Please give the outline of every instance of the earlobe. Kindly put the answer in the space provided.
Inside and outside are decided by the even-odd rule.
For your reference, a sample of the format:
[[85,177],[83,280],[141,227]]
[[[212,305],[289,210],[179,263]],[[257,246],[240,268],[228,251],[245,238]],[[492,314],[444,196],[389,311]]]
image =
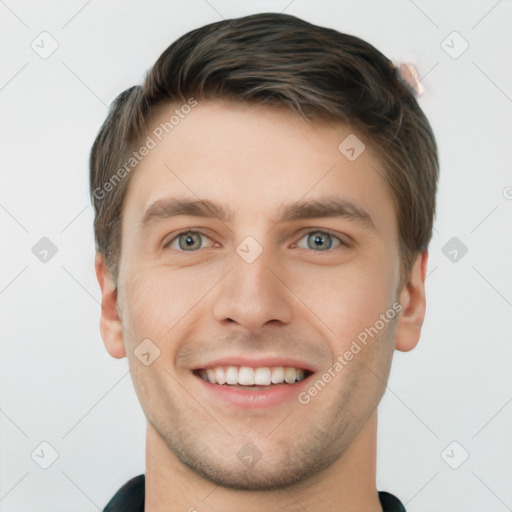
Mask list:
[[420,339],[421,329],[424,320],[426,308],[426,299],[424,283],[426,276],[428,257],[428,251],[422,251],[416,258],[407,283],[401,291],[399,300],[403,308],[399,322],[397,332],[395,346],[397,350],[405,352],[409,351],[415,348]]
[[100,331],[105,347],[111,356],[118,359],[125,357],[126,353],[123,336],[123,330],[117,309],[117,291],[115,283],[110,271],[106,265],[104,255],[98,252],[95,258],[95,268],[97,279],[102,293],[101,304]]

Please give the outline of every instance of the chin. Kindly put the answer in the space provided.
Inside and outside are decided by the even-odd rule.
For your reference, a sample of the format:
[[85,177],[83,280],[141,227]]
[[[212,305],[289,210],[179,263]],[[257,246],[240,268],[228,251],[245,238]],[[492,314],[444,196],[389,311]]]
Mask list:
[[[256,491],[266,491],[284,489],[295,485],[309,478],[330,466],[337,456],[319,457],[315,460],[303,458],[292,462],[290,457],[285,457],[286,460],[273,460],[263,457],[251,465],[247,465],[237,460],[230,463],[230,461],[219,457],[215,458],[208,458],[203,454],[199,458],[190,454],[177,454],[179,459],[194,472],[203,478],[221,487],[237,490]],[[223,460],[227,464],[222,464]]]

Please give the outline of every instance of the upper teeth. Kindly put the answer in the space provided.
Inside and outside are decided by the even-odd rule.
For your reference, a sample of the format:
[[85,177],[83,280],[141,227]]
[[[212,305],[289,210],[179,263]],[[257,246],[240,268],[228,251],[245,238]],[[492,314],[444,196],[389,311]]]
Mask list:
[[285,382],[291,384],[304,379],[306,374],[304,370],[291,367],[261,367],[255,368],[243,366],[242,367],[230,366],[224,367],[220,366],[200,371],[200,376],[204,379],[214,384],[243,385],[258,385],[267,386],[271,384],[279,384]]

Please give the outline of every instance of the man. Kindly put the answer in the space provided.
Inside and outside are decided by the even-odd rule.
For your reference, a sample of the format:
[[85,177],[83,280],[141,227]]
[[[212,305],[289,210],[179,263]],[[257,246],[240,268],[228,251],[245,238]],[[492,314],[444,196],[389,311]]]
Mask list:
[[425,312],[424,282],[433,221],[438,173],[437,149],[431,126],[391,62],[372,46],[357,38],[305,22],[293,16],[265,13],[214,23],[183,35],[160,56],[141,86],[129,88],[116,99],[92,149],[90,163],[91,196],[95,208],[96,272],[102,295],[100,330],[107,350],[115,359],[127,356],[134,387],[147,420],[146,472],[123,485],[104,511],[262,511],[369,512],[406,510],[398,498],[376,488],[377,407],[385,390],[394,350],[409,351],[417,345]]

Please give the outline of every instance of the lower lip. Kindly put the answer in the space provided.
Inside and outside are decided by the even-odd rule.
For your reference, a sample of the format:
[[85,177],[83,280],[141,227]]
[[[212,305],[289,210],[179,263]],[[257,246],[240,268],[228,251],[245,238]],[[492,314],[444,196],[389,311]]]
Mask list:
[[232,406],[245,409],[270,407],[281,404],[292,399],[298,400],[297,396],[304,388],[308,386],[312,374],[300,381],[293,384],[276,384],[269,387],[260,387],[254,386],[254,389],[247,389],[238,388],[234,386],[213,384],[199,376],[194,374],[209,394],[214,396],[218,399]]

